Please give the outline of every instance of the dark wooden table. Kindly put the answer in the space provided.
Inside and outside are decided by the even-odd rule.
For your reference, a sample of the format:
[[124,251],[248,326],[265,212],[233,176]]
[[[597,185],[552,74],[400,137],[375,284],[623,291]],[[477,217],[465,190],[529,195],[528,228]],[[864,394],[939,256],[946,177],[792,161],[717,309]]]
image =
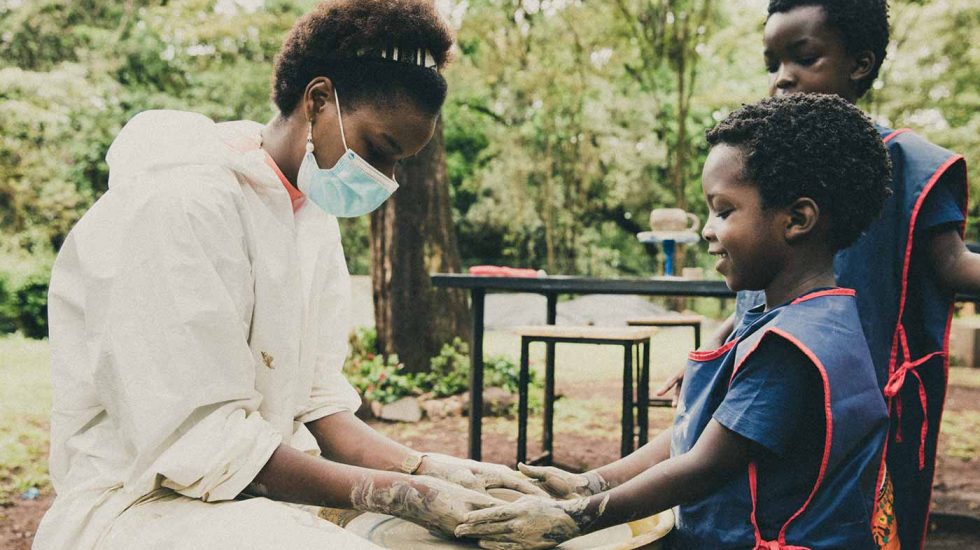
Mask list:
[[[736,295],[722,281],[691,280],[673,277],[663,277],[643,279],[601,279],[577,277],[553,276],[534,278],[515,278],[476,276],[461,274],[435,274],[431,277],[434,287],[466,289],[470,291],[473,316],[473,343],[471,353],[469,427],[469,457],[475,460],[481,459],[484,360],[483,355],[484,315],[485,296],[489,292],[510,292],[542,294],[547,298],[546,323],[555,325],[558,296],[563,294],[572,295],[605,294],[662,296],[731,298]],[[554,344],[548,344],[546,350],[546,372],[554,372]]]

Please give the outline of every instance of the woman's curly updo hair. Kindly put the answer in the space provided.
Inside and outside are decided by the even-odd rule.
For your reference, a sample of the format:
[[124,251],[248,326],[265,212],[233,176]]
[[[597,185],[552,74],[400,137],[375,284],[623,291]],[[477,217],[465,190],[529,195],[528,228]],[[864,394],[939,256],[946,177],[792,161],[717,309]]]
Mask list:
[[[310,81],[319,76],[329,77],[347,109],[353,110],[367,102],[389,106],[407,98],[428,114],[437,114],[445,100],[447,89],[446,81],[439,72],[448,62],[454,40],[453,33],[430,0],[329,0],[320,3],[294,25],[276,59],[274,74],[273,99],[283,117],[288,117],[300,103]],[[379,50],[392,47],[407,50],[428,50],[437,67],[429,68],[410,63],[360,55],[366,50]]]
[[800,197],[808,197],[815,201],[823,214],[829,218],[831,243],[836,251],[850,246],[879,215],[890,192],[891,162],[879,133],[865,114],[839,96],[819,94],[793,94],[771,98],[741,107],[707,133],[709,145],[727,144],[741,150],[744,161],[743,181],[758,188],[764,208],[787,206]]

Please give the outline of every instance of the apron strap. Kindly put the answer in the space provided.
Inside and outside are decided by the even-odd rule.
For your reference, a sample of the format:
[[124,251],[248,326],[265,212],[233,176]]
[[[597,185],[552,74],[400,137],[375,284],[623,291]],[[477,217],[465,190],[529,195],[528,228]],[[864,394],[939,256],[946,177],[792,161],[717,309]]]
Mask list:
[[918,381],[918,395],[923,417],[920,433],[918,453],[919,457],[919,471],[923,470],[925,466],[925,444],[928,432],[928,403],[926,391],[918,368],[936,357],[942,357],[947,354],[943,351],[933,352],[912,361],[905,328],[900,322],[896,330],[903,360],[899,367],[891,374],[884,389],[884,395],[890,399],[894,399],[895,405],[897,424],[895,440],[898,444],[902,442],[903,433],[901,421],[903,406],[901,391],[904,387],[909,374]]

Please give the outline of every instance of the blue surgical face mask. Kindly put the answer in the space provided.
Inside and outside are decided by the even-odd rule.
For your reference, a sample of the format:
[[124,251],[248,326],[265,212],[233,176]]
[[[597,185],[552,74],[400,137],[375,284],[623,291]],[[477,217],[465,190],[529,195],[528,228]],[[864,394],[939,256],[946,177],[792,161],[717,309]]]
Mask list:
[[298,172],[297,183],[299,190],[326,212],[338,217],[356,217],[372,212],[382,205],[398,188],[398,184],[375,168],[347,146],[337,93],[335,88],[335,98],[341,135],[345,151],[334,167],[327,169],[320,168],[313,153],[312,126],[311,122],[306,147],[306,154]]

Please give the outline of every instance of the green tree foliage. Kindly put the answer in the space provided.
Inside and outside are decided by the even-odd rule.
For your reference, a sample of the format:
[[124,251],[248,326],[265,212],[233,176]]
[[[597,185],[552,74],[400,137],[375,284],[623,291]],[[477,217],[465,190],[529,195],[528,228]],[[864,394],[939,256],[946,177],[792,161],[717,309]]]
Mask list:
[[173,1],[38,0],[29,2],[0,0],[0,247],[0,280],[4,280],[6,303],[0,306],[0,329],[18,328],[33,337],[46,335],[46,281],[55,254],[73,224],[107,187],[108,171],[104,159],[108,146],[126,121],[141,110],[160,108],[194,110],[220,120],[243,118],[268,119],[272,113],[269,90],[272,61],[286,30],[311,2],[257,2],[253,0]]
[[[711,0],[626,0],[583,2],[497,0],[471,3],[460,33],[461,60],[452,68],[454,96],[447,114],[447,141],[451,157],[467,162],[452,171],[464,259],[543,267],[551,272],[599,275],[648,274],[658,268],[635,238],[635,232],[647,229],[645,219],[651,208],[662,206],[701,207],[697,184],[704,148],[702,135],[716,109],[712,101],[701,102],[701,81],[713,82],[712,36],[729,17]],[[761,21],[758,2],[753,17]]]
[[[895,128],[910,127],[935,143],[964,155],[967,159],[972,198],[980,196],[980,100],[980,45],[976,38],[980,23],[980,4],[971,0],[905,0],[891,3],[892,40],[881,75],[863,106],[885,124]],[[973,240],[980,238],[976,225],[980,218],[980,202],[972,201],[969,237]]]
[[[460,28],[457,60],[447,74],[452,91],[443,116],[454,214],[465,264],[492,263],[544,268],[550,272],[603,276],[652,274],[660,265],[635,239],[652,207],[683,205],[704,217],[698,177],[706,151],[702,132],[740,104],[765,96],[767,85],[760,45],[767,0],[439,0]],[[43,333],[44,284],[56,251],[77,219],[106,189],[105,151],[128,118],[145,109],[168,108],[197,111],[218,120],[247,118],[264,122],[274,114],[268,95],[272,63],[286,30],[315,0],[0,0],[0,329]],[[893,42],[878,84],[861,105],[879,120],[896,127],[909,126],[937,143],[967,155],[974,183],[980,151],[980,51],[974,38],[980,25],[980,8],[974,0],[892,0]],[[344,222],[344,238],[352,272],[368,272],[367,218]],[[685,260],[692,266],[706,261],[694,246]]]

